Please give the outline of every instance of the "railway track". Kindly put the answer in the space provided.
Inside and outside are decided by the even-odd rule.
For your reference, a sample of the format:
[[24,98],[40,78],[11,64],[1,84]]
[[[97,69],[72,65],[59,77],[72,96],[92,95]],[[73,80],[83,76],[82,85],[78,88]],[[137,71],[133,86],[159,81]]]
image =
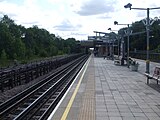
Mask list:
[[80,54],[75,54],[63,56],[59,57],[51,58],[41,61],[39,61],[27,64],[21,65],[16,66],[7,68],[2,70],[1,68],[0,72],[0,90],[2,93],[8,90],[18,86],[26,84],[46,74],[47,74],[52,71],[64,65],[73,60],[74,60],[83,55],[82,53]]
[[5,102],[0,105],[0,120],[38,120],[43,120],[47,119],[50,114],[58,103],[63,95],[70,85],[72,83],[73,79],[79,71],[85,62],[87,60],[88,56],[83,56],[81,57],[66,65],[64,65],[66,66],[60,69],[62,70],[57,71],[49,76],[43,80],[34,85]]

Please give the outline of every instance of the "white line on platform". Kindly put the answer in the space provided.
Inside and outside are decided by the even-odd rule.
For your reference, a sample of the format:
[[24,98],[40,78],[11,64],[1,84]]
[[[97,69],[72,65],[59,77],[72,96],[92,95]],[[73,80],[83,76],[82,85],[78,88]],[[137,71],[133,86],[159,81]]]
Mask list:
[[[55,113],[64,99],[67,96],[68,93],[80,74],[83,71],[83,73],[82,74],[84,75],[84,74],[91,58],[91,55],[90,57],[87,61],[83,66],[82,68],[75,78],[74,80],[64,95],[50,115],[47,120],[54,120],[52,118],[54,116]],[[80,81],[82,80],[80,79]],[[85,70],[84,70],[85,69]],[[84,70],[84,71],[83,70]],[[82,78],[82,77],[81,77]],[[63,117],[63,116],[62,117]]]

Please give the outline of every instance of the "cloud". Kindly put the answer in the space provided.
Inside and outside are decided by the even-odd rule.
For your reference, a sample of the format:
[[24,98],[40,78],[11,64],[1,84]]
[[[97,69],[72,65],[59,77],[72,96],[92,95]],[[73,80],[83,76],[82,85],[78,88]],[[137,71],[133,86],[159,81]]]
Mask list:
[[89,34],[84,33],[74,33],[72,31],[70,35],[81,36],[85,36]]
[[146,15],[146,12],[142,11],[140,11],[137,13],[137,17],[142,17],[143,18],[144,17],[145,19]]
[[0,15],[5,15],[4,12],[0,12]]
[[[33,21],[31,22],[24,22],[21,24],[28,25],[38,25],[40,23],[37,21]],[[41,25],[40,24],[40,26],[41,26]]]
[[98,18],[103,19],[111,19],[112,18],[109,13],[105,13],[107,14],[103,14],[99,16],[98,17]]
[[[158,17],[159,17],[159,15],[160,9],[150,9],[149,11],[149,15],[151,18]],[[139,10],[136,15],[136,17],[145,18],[147,17],[147,10],[140,10],[142,11]],[[150,3],[150,6],[148,2],[148,5],[145,5],[150,7],[149,8],[160,8],[158,7],[160,6],[157,7],[157,4],[153,3]],[[146,7],[147,9],[148,7]],[[157,15],[158,15],[158,16],[157,17]]]
[[95,0],[91,0],[86,2],[80,7],[80,10],[76,11],[75,12],[80,15],[82,16],[86,16],[95,15],[106,13],[113,12],[115,11],[113,5],[114,7],[115,1],[116,0],[109,1],[111,0],[99,0],[101,1]]
[[61,31],[76,31],[77,29],[82,27],[80,24],[75,26],[71,24],[71,22],[69,20],[65,19],[66,20],[62,21],[63,22],[59,25],[54,26],[55,29]]

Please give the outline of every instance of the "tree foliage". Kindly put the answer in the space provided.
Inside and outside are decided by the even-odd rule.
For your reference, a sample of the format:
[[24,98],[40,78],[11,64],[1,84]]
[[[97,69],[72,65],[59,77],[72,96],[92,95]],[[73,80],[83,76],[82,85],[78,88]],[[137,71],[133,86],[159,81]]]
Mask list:
[[4,15],[3,18],[0,19],[0,54],[1,58],[6,58],[10,60],[18,59],[19,60],[30,59],[40,57],[47,57],[54,56],[60,54],[69,54],[81,51],[75,49],[77,49],[77,41],[73,38],[69,38],[65,40],[59,37],[57,37],[53,34],[49,33],[48,31],[44,29],[38,28],[38,26],[34,26],[29,28],[26,28],[23,26],[15,24],[15,22],[6,15]]
[[[132,29],[132,33],[142,32],[146,32],[141,34],[135,35],[131,35],[130,38],[130,51],[133,51],[134,49],[144,51],[146,50],[147,42],[146,27],[143,23],[141,19],[140,21],[135,21],[137,22],[133,23],[132,24],[129,28],[131,31]],[[156,21],[151,25],[150,26],[150,38],[149,42],[150,50],[157,52],[159,51],[160,45],[160,19],[159,19]],[[124,30],[127,30],[128,28],[126,27],[121,29],[120,29],[118,33],[121,36],[126,36],[124,32]],[[126,45],[126,49],[127,47],[127,37],[124,37],[124,38]]]

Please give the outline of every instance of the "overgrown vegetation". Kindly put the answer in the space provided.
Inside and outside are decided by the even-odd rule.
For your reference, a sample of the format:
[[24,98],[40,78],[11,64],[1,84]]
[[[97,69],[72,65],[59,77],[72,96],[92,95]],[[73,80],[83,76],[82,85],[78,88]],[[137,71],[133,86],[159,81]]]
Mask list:
[[6,15],[4,15],[0,20],[0,65],[2,66],[7,65],[8,61],[12,61],[16,59],[16,60],[25,62],[29,60],[40,58],[49,57],[59,55],[67,54],[76,53],[80,52],[80,49],[76,48],[78,47],[77,45],[78,41],[77,41],[73,38],[69,38],[65,40],[60,37],[56,37],[55,35],[48,32],[47,30],[38,28],[38,26],[34,26],[29,28],[25,28],[24,26],[15,24],[15,22]]

